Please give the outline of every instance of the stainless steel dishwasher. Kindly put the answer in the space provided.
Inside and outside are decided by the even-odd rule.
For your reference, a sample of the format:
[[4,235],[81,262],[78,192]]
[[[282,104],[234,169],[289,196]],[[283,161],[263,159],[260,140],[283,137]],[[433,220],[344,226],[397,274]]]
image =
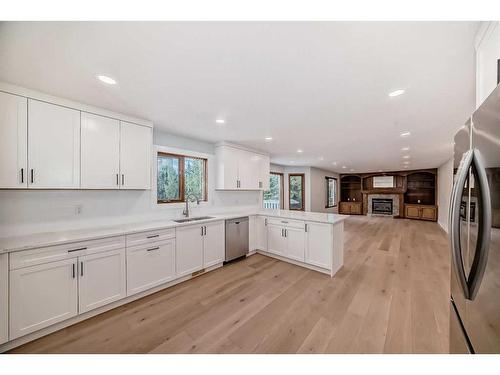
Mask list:
[[226,220],[225,223],[225,262],[244,256],[248,253],[249,247],[249,217],[241,217],[236,219]]

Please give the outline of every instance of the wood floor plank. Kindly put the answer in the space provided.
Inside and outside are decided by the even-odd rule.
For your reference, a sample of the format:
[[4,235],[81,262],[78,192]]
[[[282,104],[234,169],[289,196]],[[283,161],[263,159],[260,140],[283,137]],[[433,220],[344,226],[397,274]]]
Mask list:
[[345,252],[343,268],[332,279],[325,275],[258,254],[102,314],[12,350],[11,353],[442,353],[448,351],[449,293],[450,258],[447,237],[436,223],[378,217],[353,216],[345,221]]

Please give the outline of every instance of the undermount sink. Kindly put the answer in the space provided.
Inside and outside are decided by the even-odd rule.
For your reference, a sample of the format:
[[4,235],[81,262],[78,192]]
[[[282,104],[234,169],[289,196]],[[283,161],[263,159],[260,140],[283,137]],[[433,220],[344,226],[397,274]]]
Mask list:
[[207,216],[201,216],[202,217],[183,218],[185,219],[172,220],[175,222],[179,223],[183,223],[187,222],[203,220],[210,219],[214,218],[215,217]]

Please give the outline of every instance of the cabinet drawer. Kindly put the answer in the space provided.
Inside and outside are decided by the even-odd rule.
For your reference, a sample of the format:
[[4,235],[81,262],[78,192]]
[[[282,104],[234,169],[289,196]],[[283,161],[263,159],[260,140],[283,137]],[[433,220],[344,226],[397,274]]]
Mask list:
[[126,243],[127,247],[139,245],[144,244],[152,243],[169,239],[175,238],[175,228],[171,228],[167,229],[163,229],[132,234],[126,236]]
[[277,225],[293,228],[304,229],[304,222],[299,220],[285,219],[275,218],[269,217],[268,219],[267,217],[268,224]]
[[125,236],[117,236],[102,239],[92,240],[52,246],[38,248],[30,250],[15,252],[10,254],[10,270],[18,269],[30,266],[38,265],[77,257],[121,248],[125,247]]

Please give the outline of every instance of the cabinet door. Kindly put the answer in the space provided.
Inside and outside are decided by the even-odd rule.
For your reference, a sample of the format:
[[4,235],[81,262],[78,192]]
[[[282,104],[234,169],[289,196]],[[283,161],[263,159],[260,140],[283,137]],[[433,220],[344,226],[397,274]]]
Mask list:
[[259,189],[260,172],[259,169],[261,165],[261,155],[250,152],[243,150],[238,150],[238,172],[239,188],[247,190],[255,190]]
[[8,254],[0,254],[0,345],[8,341],[8,282]]
[[350,206],[350,213],[353,214],[361,214],[361,204],[359,203],[351,203]]
[[0,92],[0,188],[26,188],[27,186],[27,122],[27,99],[19,96]]
[[219,222],[211,223],[206,224],[203,239],[204,244],[203,249],[203,264],[204,268],[206,268],[223,262],[225,257],[225,224],[223,220]]
[[267,156],[262,155],[260,160],[259,169],[259,188],[265,191],[270,189],[269,188],[270,168],[270,158]]
[[151,160],[152,156],[151,152],[152,144],[152,129],[147,127],[125,122],[121,122],[120,145],[120,160],[121,182],[121,189],[150,189],[151,183]]
[[421,218],[427,220],[436,220],[436,209],[433,207],[422,207],[421,210]]
[[118,120],[92,114],[82,112],[81,117],[81,188],[86,189],[119,189],[120,160],[120,124]]
[[409,218],[419,219],[420,217],[420,208],[415,206],[406,206],[406,217]]
[[268,242],[267,217],[257,216],[256,224],[257,242],[257,249],[265,251],[269,250],[268,249]]
[[331,258],[333,249],[332,225],[306,222],[306,226],[307,230],[306,235],[306,243],[305,262],[309,264],[328,269],[332,267],[332,262]]
[[175,239],[171,239],[164,242],[138,246],[127,249],[127,295],[129,296],[165,283],[175,278]]
[[75,110],[34,100],[28,98],[28,183],[28,187],[41,189],[54,188],[76,189],[80,187],[80,112]]
[[283,236],[284,227],[271,224],[267,226],[268,230],[268,247],[267,251],[271,253],[279,254],[280,255],[284,255],[285,251],[286,243],[284,235]]
[[78,309],[78,285],[76,271],[76,258],[55,262],[10,271],[10,340],[14,339],[73,317],[77,315]]
[[187,275],[197,271],[203,268],[203,234],[201,225],[180,227],[176,229],[176,273],[178,277]]
[[216,186],[217,189],[237,189],[239,185],[238,178],[238,158],[237,151],[239,150],[229,147],[221,146],[216,148],[217,181]]
[[344,214],[351,214],[350,207],[351,207],[350,203],[346,202],[340,202],[339,207],[339,213]]
[[295,228],[286,228],[285,237],[286,235],[286,245],[285,256],[292,259],[299,261],[304,262],[305,256],[305,239],[304,230]]
[[78,258],[79,298],[79,314],[83,313],[108,304],[118,300],[126,296],[126,273],[125,248],[116,250],[84,256]]

